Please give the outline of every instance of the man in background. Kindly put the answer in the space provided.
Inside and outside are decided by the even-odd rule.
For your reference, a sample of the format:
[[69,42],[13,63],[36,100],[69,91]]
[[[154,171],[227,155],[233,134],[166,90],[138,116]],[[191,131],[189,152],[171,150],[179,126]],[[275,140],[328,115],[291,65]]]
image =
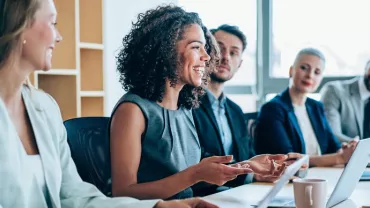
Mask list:
[[370,59],[366,65],[364,75],[350,80],[329,82],[323,87],[321,92],[322,96],[321,100],[324,105],[326,114],[328,121],[332,128],[335,135],[343,142],[347,142],[357,137],[362,139],[370,137],[370,104],[369,100],[370,96]]
[[[251,139],[249,138],[243,112],[239,106],[228,98],[224,92],[224,84],[231,79],[239,69],[243,61],[242,57],[247,45],[247,41],[245,35],[240,31],[238,27],[224,24],[211,31],[219,45],[221,53],[221,62],[217,69],[217,72],[213,72],[210,76],[210,80],[206,93],[203,97],[199,108],[193,110],[193,114],[194,120],[202,150],[202,157],[232,155],[236,163],[242,161],[252,158],[255,154]],[[262,178],[256,175],[250,174],[241,176],[230,182],[224,185],[232,187],[252,182],[253,180],[268,181],[274,181],[276,178]],[[199,189],[195,186],[193,189],[197,195],[207,195],[216,192],[219,187],[211,186],[206,190],[205,188]]]

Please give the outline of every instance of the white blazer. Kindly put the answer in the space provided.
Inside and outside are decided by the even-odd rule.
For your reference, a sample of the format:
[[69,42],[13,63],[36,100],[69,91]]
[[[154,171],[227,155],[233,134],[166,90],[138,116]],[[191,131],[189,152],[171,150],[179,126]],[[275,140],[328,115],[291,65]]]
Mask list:
[[[43,167],[47,187],[53,208],[70,207],[80,208],[83,207],[95,208],[100,207],[118,207],[123,208],[128,207],[143,208],[153,207],[159,200],[154,200],[140,201],[136,199],[127,197],[110,198],[106,197],[94,186],[81,180],[79,176],[74,163],[70,155],[70,151],[67,141],[66,132],[58,105],[51,96],[41,91],[24,86],[22,90],[22,94],[26,107],[34,132],[39,150]],[[32,171],[27,166],[27,155],[10,118],[7,110],[1,98],[0,101],[0,208],[34,208],[27,204],[29,197],[34,197],[42,199],[38,190],[26,189],[27,183],[25,176],[27,172]]]

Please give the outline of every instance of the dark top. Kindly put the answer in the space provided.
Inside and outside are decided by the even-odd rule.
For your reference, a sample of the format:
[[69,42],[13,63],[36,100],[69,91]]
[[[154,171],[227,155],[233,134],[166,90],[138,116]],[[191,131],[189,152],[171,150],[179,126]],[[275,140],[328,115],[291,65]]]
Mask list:
[[[306,149],[303,136],[296,116],[294,110],[288,89],[287,89],[278,95],[269,102],[263,105],[258,117],[257,125],[255,131],[255,149],[257,154],[263,154],[267,153],[272,154],[285,154],[291,152],[296,152],[304,154]],[[327,121],[322,103],[312,99],[307,98],[305,105],[315,134],[317,138],[322,154],[334,153],[342,147],[338,140],[334,135]]]

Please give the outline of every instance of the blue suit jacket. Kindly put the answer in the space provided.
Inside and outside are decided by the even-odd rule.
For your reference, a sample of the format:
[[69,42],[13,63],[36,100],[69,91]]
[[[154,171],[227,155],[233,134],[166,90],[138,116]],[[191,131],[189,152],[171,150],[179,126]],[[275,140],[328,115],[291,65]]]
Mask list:
[[[221,134],[217,122],[216,118],[213,112],[212,107],[207,95],[202,98],[199,108],[193,110],[193,115],[194,121],[198,135],[199,141],[201,145],[202,151],[202,158],[213,156],[221,156],[225,155],[221,138]],[[231,130],[234,148],[234,160],[237,162],[243,161],[252,158],[255,154],[253,147],[252,142],[248,136],[247,131],[247,126],[245,120],[243,116],[243,112],[239,106],[228,98],[226,98],[225,106],[226,114]]]
[[[213,112],[211,104],[207,95],[202,97],[202,99],[199,108],[193,110],[193,117],[202,151],[202,159],[211,156],[224,156],[225,154],[221,138],[221,134],[217,124],[216,118]],[[234,160],[237,162],[247,160],[255,156],[252,142],[248,135],[245,121],[243,116],[243,112],[239,106],[228,98],[226,98],[225,108],[228,121],[230,125],[234,148]],[[199,184],[192,187],[194,192],[194,196],[202,196],[212,194],[223,190],[224,187],[219,187],[212,185]],[[224,186],[233,187],[252,182],[253,175],[251,174],[237,176],[237,178],[225,184]]]
[[[258,117],[258,122],[255,131],[255,147],[256,153],[260,154],[267,153],[274,154],[294,152],[305,154],[305,144],[299,124],[294,112],[294,110],[288,88],[286,90],[264,105],[261,110]],[[314,131],[318,141],[322,154],[334,153],[342,146],[334,135],[327,121],[324,111],[323,105],[319,102],[309,98],[307,98],[305,105]]]

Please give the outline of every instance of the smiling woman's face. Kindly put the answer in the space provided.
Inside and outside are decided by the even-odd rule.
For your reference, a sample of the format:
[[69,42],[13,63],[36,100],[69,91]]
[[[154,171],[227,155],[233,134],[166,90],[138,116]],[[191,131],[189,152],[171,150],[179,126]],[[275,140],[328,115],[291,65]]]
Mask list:
[[36,13],[31,27],[25,30],[22,37],[23,38],[22,59],[24,60],[35,69],[48,70],[51,68],[52,53],[56,43],[60,41],[62,37],[59,32],[56,28],[56,20],[57,14],[55,6],[53,0],[41,0],[40,8]]
[[201,86],[207,60],[209,62],[210,57],[207,53],[205,47],[206,42],[202,28],[197,24],[191,24],[185,28],[182,40],[178,41],[177,46],[177,52],[179,55],[179,62],[178,67],[180,84],[184,85],[188,84],[196,87]]

